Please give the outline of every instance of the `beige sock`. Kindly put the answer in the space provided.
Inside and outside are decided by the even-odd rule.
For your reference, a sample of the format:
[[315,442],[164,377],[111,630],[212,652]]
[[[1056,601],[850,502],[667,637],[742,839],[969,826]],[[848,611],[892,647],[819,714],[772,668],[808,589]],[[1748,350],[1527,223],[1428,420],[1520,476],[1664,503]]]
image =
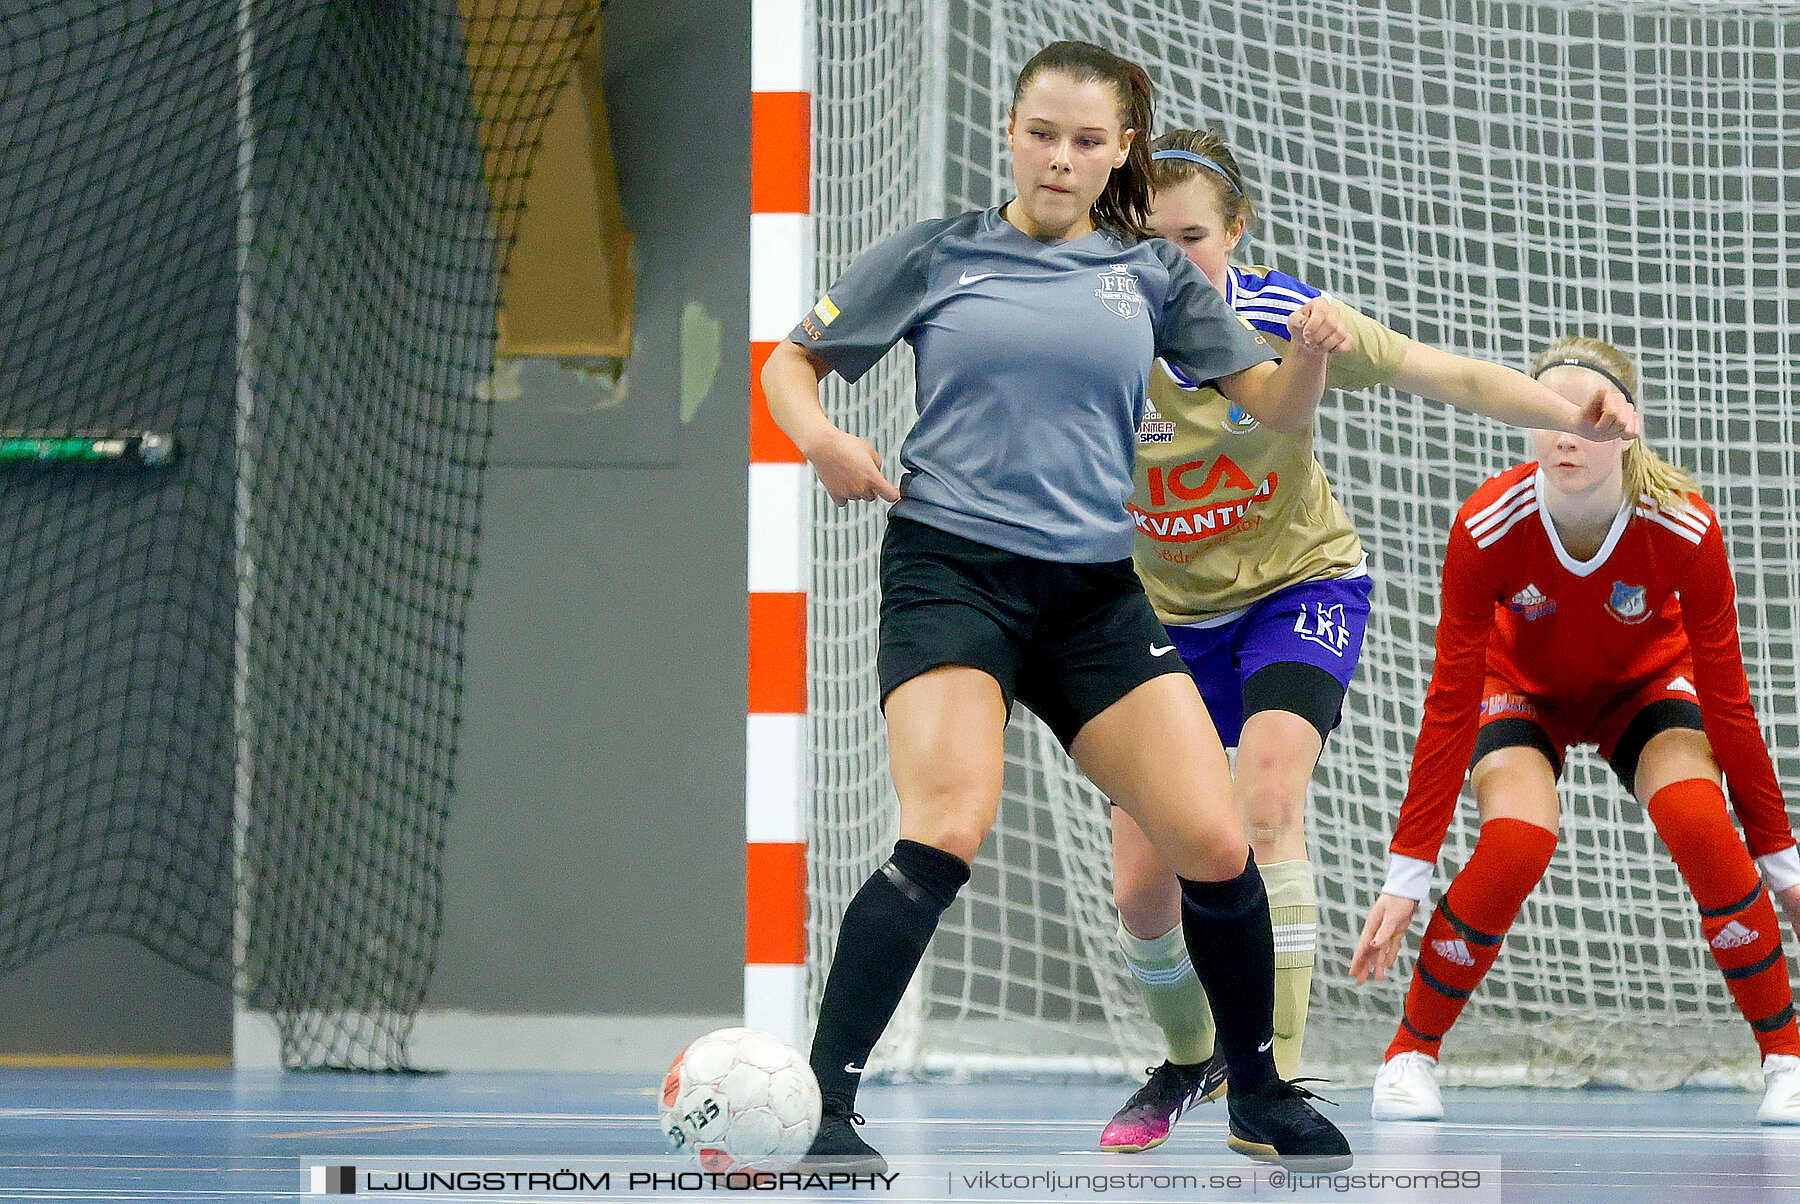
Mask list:
[[1280,1076],[1291,1079],[1298,1074],[1309,1006],[1317,938],[1317,909],[1312,865],[1306,860],[1288,860],[1260,866],[1268,896],[1274,937],[1276,991],[1273,1052]]
[[1214,1024],[1206,996],[1188,957],[1181,924],[1159,937],[1148,940],[1138,939],[1121,924],[1117,933],[1117,941],[1153,1019],[1164,1033],[1169,1047],[1168,1060],[1179,1065],[1191,1065],[1207,1060],[1213,1052]]

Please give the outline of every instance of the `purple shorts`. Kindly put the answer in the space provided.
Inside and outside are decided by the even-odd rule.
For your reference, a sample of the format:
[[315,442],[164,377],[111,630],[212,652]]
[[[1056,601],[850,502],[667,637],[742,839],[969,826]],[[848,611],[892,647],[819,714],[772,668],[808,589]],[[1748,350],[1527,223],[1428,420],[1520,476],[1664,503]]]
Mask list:
[[[1166,630],[1193,676],[1223,743],[1229,748],[1237,745],[1246,716],[1267,709],[1289,710],[1313,721],[1323,736],[1336,725],[1342,699],[1358,664],[1370,607],[1371,579],[1364,577],[1307,582],[1280,589],[1248,607],[1239,617],[1215,626],[1166,626]],[[1303,670],[1265,675],[1252,691],[1245,688],[1259,671],[1274,665],[1310,666],[1323,673]]]

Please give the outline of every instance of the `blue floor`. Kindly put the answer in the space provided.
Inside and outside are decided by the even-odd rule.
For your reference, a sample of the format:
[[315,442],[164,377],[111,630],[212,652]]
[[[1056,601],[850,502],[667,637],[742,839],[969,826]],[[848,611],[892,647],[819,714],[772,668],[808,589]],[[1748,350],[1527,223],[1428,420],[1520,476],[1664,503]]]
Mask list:
[[[628,1173],[667,1174],[675,1169],[654,1122],[655,1082],[647,1076],[462,1074],[417,1078],[222,1072],[6,1070],[0,1105],[0,1201],[268,1201],[312,1198],[311,1166],[355,1165],[390,1188],[382,1197],[445,1200],[645,1199],[682,1193],[647,1182],[633,1188]],[[1527,1204],[1800,1201],[1800,1132],[1763,1128],[1752,1120],[1758,1097],[1747,1093],[1449,1089],[1449,1122],[1376,1126],[1367,1119],[1368,1091],[1336,1092],[1341,1107],[1327,1110],[1349,1135],[1361,1170],[1415,1174],[1478,1170],[1486,1175],[1481,1190],[1425,1190],[1410,1179],[1383,1190],[1317,1185],[1274,1187],[1266,1178],[1220,1187],[1226,1176],[1269,1172],[1225,1149],[1223,1105],[1207,1105],[1183,1120],[1166,1146],[1138,1156],[1106,1156],[1092,1150],[1100,1124],[1132,1089],[1130,1085],[1004,1083],[873,1085],[863,1091],[864,1135],[904,1172],[889,1188],[853,1194],[893,1200],[1259,1199],[1264,1198]],[[965,1172],[1048,1167],[1064,1175],[1122,1171],[1199,1176],[1199,1190],[1070,1187],[980,1191],[958,1181]],[[515,1175],[470,1191],[404,1191],[403,1172],[427,1168]],[[604,1170],[609,1191],[580,1190],[579,1171],[591,1186]]]

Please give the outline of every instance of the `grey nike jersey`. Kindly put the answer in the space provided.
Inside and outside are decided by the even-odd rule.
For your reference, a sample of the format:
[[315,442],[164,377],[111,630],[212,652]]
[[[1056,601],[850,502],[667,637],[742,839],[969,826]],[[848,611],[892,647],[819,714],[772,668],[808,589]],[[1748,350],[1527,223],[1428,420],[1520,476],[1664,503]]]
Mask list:
[[899,515],[1035,559],[1102,563],[1131,557],[1134,527],[1125,506],[1133,491],[1133,457],[1153,362],[1162,355],[1195,381],[1212,381],[1276,357],[1268,344],[1229,309],[1214,287],[1172,244],[1156,238],[1130,244],[1103,230],[1066,242],[1039,243],[1005,221],[998,208],[918,224],[885,240],[855,261],[789,336],[854,382],[901,339],[914,348],[918,419],[902,446]]

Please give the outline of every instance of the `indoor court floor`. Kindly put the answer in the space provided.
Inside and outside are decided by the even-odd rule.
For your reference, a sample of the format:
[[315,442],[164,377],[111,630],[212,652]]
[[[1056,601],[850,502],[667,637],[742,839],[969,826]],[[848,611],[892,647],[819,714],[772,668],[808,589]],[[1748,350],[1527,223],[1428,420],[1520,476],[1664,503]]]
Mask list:
[[[1743,1204],[1800,1200],[1800,1132],[1762,1128],[1752,1118],[1759,1098],[1749,1093],[1451,1089],[1446,1092],[1449,1123],[1374,1126],[1367,1118],[1368,1089],[1330,1092],[1341,1106],[1331,1110],[1359,1154],[1358,1168],[1411,1173],[1478,1168],[1485,1172],[1478,1191],[1272,1184],[1266,1169],[1224,1149],[1224,1107],[1206,1104],[1181,1122],[1165,1147],[1139,1156],[1103,1155],[1092,1149],[1100,1124],[1131,1090],[1123,1083],[1006,1082],[870,1085],[863,1093],[867,1137],[905,1172],[886,1190],[838,1190],[837,1198],[1043,1200],[1085,1199],[1495,1201],[1511,1204]],[[0,1111],[0,1200],[234,1202],[312,1198],[312,1166],[355,1166],[367,1179],[358,1194],[447,1200],[644,1199],[694,1191],[631,1184],[630,1173],[670,1175],[679,1165],[665,1153],[654,1119],[656,1083],[648,1076],[487,1074],[427,1076],[7,1069]],[[1027,1166],[1075,1175],[1120,1171],[1200,1174],[1199,1190],[1072,1189],[964,1190],[972,1174]],[[473,1191],[407,1190],[400,1174],[429,1168],[481,1172],[582,1171],[590,1184],[609,1171],[608,1189],[560,1190],[494,1188]],[[1259,1171],[1264,1179],[1214,1189],[1212,1177]]]

